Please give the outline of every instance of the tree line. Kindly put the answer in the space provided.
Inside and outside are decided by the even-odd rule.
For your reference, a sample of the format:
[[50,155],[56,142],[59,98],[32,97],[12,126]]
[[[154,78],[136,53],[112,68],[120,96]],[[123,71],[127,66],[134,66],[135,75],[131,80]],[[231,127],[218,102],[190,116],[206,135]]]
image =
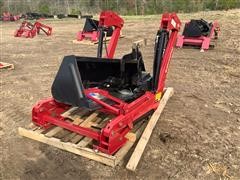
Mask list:
[[16,14],[24,13],[29,12],[35,12],[49,14],[79,14],[80,12],[84,14],[96,14],[103,10],[113,10],[123,15],[136,15],[159,14],[166,11],[171,12],[187,12],[185,13],[207,10],[226,10],[234,8],[240,8],[240,0],[0,0],[0,14],[7,11]]

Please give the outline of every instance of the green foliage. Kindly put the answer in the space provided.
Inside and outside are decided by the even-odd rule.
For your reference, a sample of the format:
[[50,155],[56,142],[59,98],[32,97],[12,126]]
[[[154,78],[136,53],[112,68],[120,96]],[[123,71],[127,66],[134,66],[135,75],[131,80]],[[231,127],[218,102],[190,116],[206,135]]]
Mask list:
[[205,8],[208,9],[215,10],[216,9],[215,2],[214,0],[208,0],[205,4]]
[[50,12],[49,5],[46,3],[42,3],[44,4],[40,4],[39,7],[39,12],[42,13],[49,14]]
[[234,8],[239,7],[240,1],[238,0],[219,0],[219,2],[217,6],[217,9],[223,10],[224,9],[230,9]]
[[73,8],[71,10],[71,14],[77,14],[75,15],[80,14],[80,10]]
[[4,10],[4,4],[3,0],[0,0],[0,13],[2,14]]
[[97,14],[103,10],[112,10],[117,12],[123,15],[132,15],[159,14],[165,12],[192,12],[208,10],[225,10],[235,8],[240,8],[240,0],[55,0],[53,1],[47,0],[0,0],[0,12],[6,11],[10,11],[12,13],[23,13],[31,11],[35,12],[46,13],[54,13],[52,14],[61,13],[66,13],[79,14],[80,10],[84,14]]
[[4,4],[3,1],[4,0],[0,0],[0,8],[2,8]]

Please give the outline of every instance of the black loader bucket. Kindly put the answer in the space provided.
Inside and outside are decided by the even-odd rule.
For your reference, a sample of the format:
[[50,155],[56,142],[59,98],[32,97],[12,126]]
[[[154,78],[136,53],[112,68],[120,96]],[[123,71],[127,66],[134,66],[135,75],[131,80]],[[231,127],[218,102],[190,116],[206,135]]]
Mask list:
[[89,18],[86,18],[85,24],[83,30],[84,32],[88,32],[97,31],[98,27],[99,21]]
[[187,37],[198,37],[203,35],[204,36],[208,36],[211,30],[212,26],[212,24],[205,21],[206,20],[200,19],[202,20],[192,20],[187,24],[186,24],[184,28],[183,35]]
[[[68,56],[64,57],[64,58],[52,85],[52,95],[55,100],[62,103],[74,106],[82,107],[91,108],[91,101],[86,97],[84,93],[84,89],[93,87],[97,87],[102,89],[107,88],[119,88],[128,84],[131,84],[131,77],[139,73],[139,66],[136,60],[112,59],[100,58],[86,57]],[[142,71],[144,67],[140,66]]]

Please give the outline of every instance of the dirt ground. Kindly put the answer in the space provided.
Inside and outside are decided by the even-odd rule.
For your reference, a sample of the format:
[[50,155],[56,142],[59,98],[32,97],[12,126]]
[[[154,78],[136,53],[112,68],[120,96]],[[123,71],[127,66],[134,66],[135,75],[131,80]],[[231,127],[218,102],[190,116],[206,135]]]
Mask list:
[[[1,160],[0,169],[0,179],[9,180],[24,179],[43,179],[47,180],[58,179],[182,179],[240,179],[240,50],[240,9],[228,11],[204,12],[192,14],[178,14],[183,23],[192,18],[203,18],[209,21],[217,19],[221,26],[221,34],[215,49],[202,53],[197,49],[175,49],[167,78],[167,86],[174,87],[175,93],[167,105],[154,131],[142,157],[136,172],[130,172],[125,169],[127,158],[122,165],[112,168],[70,153],[21,137],[17,133],[17,128],[27,126],[31,120],[31,109],[38,100],[51,96],[50,88],[60,63],[65,55],[96,56],[96,47],[76,44],[72,43],[76,32],[82,28],[84,21],[80,20],[68,20],[44,21],[54,28],[52,37],[39,36],[33,39],[17,38],[12,37],[15,29],[19,26],[19,22],[7,23],[2,23],[0,31],[1,35],[1,61],[15,64],[15,70],[5,70],[0,72],[1,83],[0,100],[0,153]],[[126,38],[119,40],[116,57],[120,57],[131,50],[132,41],[143,38],[148,38],[148,45],[142,49],[143,55],[147,68],[150,72],[152,68],[154,37],[159,26],[160,16],[135,17],[126,17],[123,32]]]

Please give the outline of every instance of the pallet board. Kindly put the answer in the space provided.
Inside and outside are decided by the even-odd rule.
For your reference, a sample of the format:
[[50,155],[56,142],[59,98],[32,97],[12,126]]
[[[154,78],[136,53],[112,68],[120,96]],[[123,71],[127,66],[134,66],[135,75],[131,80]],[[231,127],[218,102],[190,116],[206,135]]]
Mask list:
[[132,44],[132,48],[136,49],[134,48],[139,47],[137,48],[145,47],[147,44],[147,39],[145,38],[143,39],[141,39],[133,42]]
[[9,63],[1,62],[0,63],[0,69],[10,69],[8,70],[14,69],[14,65]]
[[127,164],[126,168],[132,171],[135,171],[146,146],[149,140],[155,126],[158,121],[161,114],[168,100],[173,94],[174,93],[173,88],[168,88],[165,92],[156,111],[154,112],[149,121],[138,143]]
[[81,147],[76,144],[71,143],[67,142],[62,142],[60,139],[52,137],[46,137],[40,130],[40,132],[36,130],[34,131],[32,130],[19,127],[18,131],[21,136],[27,137],[34,140],[50,145],[69,152],[88,158],[102,163],[112,167],[116,166],[130,149],[134,143],[135,142],[134,135],[135,134],[127,134],[132,138],[129,138],[129,140],[115,155],[115,156],[108,155],[104,153],[93,151],[95,150],[85,147]]
[[[139,152],[143,152],[144,148],[146,145],[154,127],[161,114],[162,111],[165,106],[167,101],[173,93],[173,88],[167,88],[161,100],[158,108],[155,112],[151,117],[148,123],[146,123],[148,120],[142,121],[134,126],[133,130],[126,135],[126,137],[128,140],[126,144],[113,155],[109,155],[95,150],[93,148],[93,141],[91,138],[85,137],[57,126],[54,126],[48,129],[42,129],[34,125],[30,125],[26,128],[18,127],[18,133],[22,136],[44,143],[58,148],[102,163],[112,167],[114,167],[122,161],[122,160],[142,134],[143,130],[144,132],[137,145],[134,151],[133,155],[136,154],[135,151]],[[85,127],[91,128],[96,131],[100,131],[102,127],[104,127],[108,121],[113,116],[108,116],[98,111],[84,111],[81,109],[75,108],[71,108],[71,109],[61,115],[66,117],[68,122]],[[137,153],[137,163],[140,159],[142,153]],[[142,150],[137,150],[139,146],[144,147],[140,149]]]

